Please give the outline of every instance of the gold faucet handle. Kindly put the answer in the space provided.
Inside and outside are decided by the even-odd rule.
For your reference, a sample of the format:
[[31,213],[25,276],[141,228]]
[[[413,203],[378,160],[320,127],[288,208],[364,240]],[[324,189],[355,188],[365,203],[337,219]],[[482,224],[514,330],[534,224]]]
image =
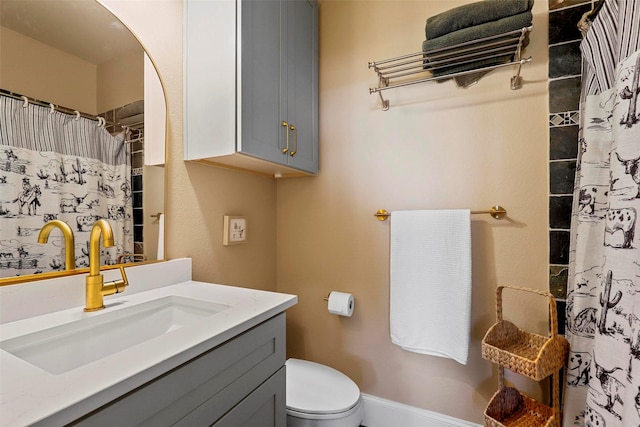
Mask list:
[[106,282],[104,284],[101,292],[103,296],[111,295],[124,292],[125,288],[129,285],[127,277],[123,266],[118,267],[121,271],[122,279]]
[[144,254],[124,253],[119,255],[117,259],[116,264],[122,264],[125,259],[128,259],[127,263],[128,262],[136,262],[136,260],[144,261],[148,260]]

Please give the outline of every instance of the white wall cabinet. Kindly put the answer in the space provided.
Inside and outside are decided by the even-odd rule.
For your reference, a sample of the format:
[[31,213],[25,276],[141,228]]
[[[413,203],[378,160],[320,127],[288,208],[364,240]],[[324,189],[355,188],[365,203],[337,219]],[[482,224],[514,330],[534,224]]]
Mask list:
[[318,13],[316,0],[219,0],[215,1],[187,0],[185,4],[185,159],[215,163],[277,176],[290,176],[316,174],[318,169]]
[[161,82],[157,72],[149,56],[145,52],[144,57],[144,119],[144,164],[147,166],[163,166],[165,162],[166,130],[166,102]]
[[70,425],[98,427],[103,426],[199,426],[212,425],[218,427],[286,427],[285,332],[285,313],[281,314],[218,346],[95,411]]

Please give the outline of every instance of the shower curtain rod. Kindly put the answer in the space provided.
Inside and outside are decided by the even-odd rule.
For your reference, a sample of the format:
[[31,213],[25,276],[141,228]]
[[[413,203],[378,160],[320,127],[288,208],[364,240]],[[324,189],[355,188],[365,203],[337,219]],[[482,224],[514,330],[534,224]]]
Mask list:
[[92,120],[100,122],[104,120],[102,117],[100,117],[86,113],[60,106],[51,103],[26,96],[2,89],[0,89],[0,95],[5,96],[24,101],[26,106],[27,103],[29,103],[49,108],[56,111],[66,114],[71,115],[75,115],[79,117],[83,117]]

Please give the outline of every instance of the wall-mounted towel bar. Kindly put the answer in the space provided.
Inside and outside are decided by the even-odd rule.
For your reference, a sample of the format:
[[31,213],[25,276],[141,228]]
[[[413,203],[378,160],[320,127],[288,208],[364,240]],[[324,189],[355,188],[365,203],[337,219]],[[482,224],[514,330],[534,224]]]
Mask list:
[[528,40],[528,35],[534,27],[530,26],[521,29],[466,42],[443,48],[418,52],[380,61],[369,62],[368,67],[376,72],[378,79],[378,87],[368,89],[370,94],[378,93],[384,110],[389,110],[389,101],[384,99],[381,92],[386,90],[413,84],[459,77],[466,75],[485,72],[498,68],[508,66],[516,66],[516,74],[511,79],[511,90],[519,89],[523,83],[520,76],[521,66],[531,61],[531,57],[527,58],[521,58],[522,49]]
[[[492,207],[488,210],[478,211],[471,211],[471,214],[490,214],[493,218],[498,219],[503,219],[507,214],[506,209],[501,206],[497,205]],[[384,209],[380,209],[373,215],[380,221],[384,221],[391,216],[391,213]]]

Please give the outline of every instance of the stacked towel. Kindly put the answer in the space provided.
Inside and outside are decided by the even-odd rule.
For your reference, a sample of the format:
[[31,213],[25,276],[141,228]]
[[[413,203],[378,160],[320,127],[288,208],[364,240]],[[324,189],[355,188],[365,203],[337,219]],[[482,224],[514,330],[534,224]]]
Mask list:
[[425,29],[426,39],[430,40],[463,29],[495,21],[517,15],[532,10],[534,0],[484,0],[486,1],[473,3],[455,8],[427,19]]
[[467,364],[470,335],[471,285],[471,235],[469,210],[441,210],[437,211],[394,211],[391,220],[390,285],[390,331],[392,342],[408,351],[453,359],[462,364]]
[[133,126],[138,125],[144,123],[144,100],[140,100],[124,106],[117,111],[117,118],[118,124],[125,126]]
[[[435,61],[436,50],[450,47],[454,45],[521,29],[531,25],[533,0],[486,0],[455,8],[427,19],[425,30],[426,39],[421,46],[427,60]],[[513,59],[512,53],[492,58],[485,58],[463,64],[432,70],[434,76],[444,76],[449,74],[471,70],[507,62]],[[476,82],[485,72],[461,78],[455,78],[459,85],[465,87]],[[528,44],[528,37],[523,45]]]

